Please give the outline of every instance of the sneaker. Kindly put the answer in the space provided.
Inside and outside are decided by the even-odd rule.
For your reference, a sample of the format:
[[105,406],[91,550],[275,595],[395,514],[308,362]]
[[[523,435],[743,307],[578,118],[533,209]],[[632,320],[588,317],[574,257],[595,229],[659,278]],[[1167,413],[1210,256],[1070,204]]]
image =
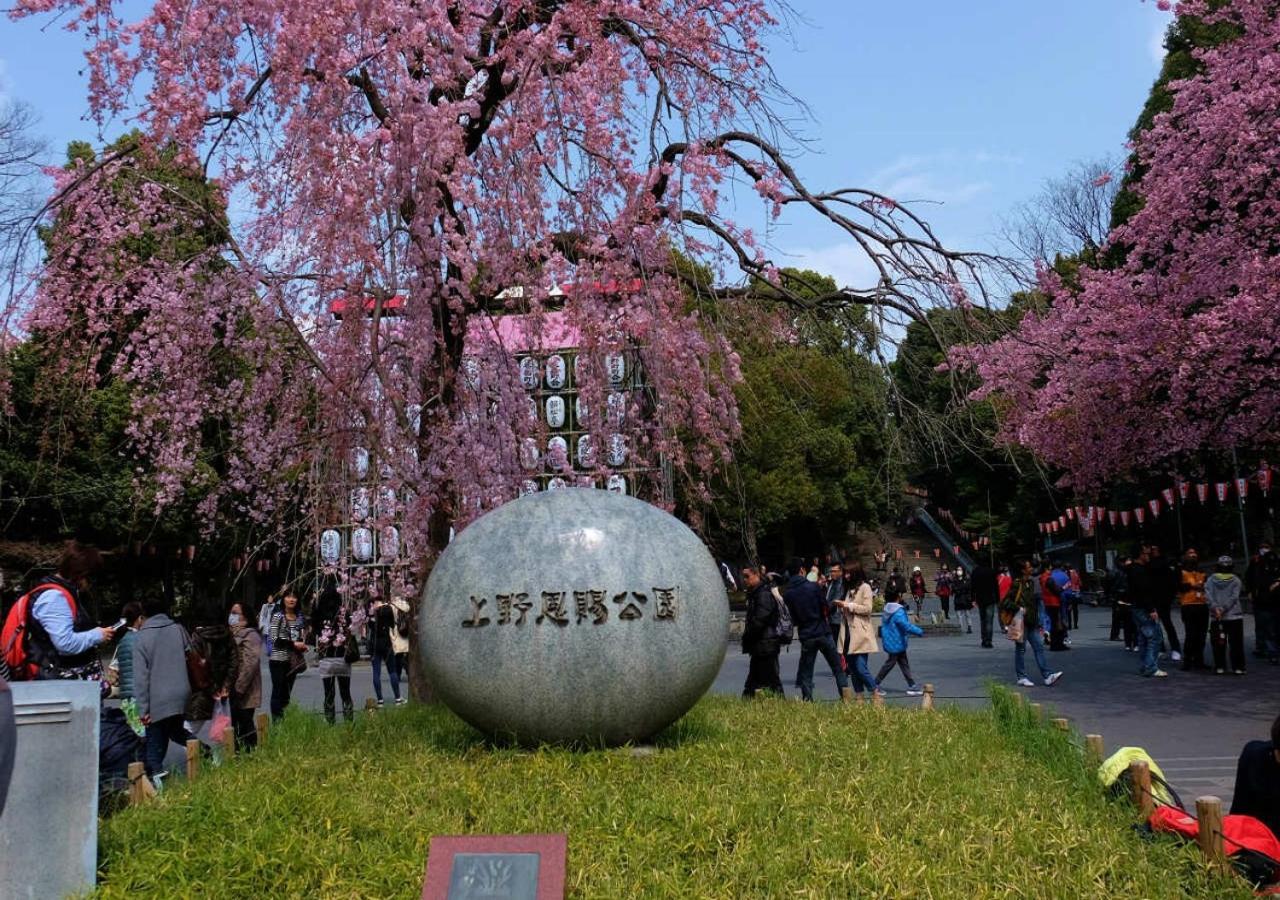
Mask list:
[[1164,678],[1168,677],[1168,673],[1162,670],[1158,669],[1152,673],[1150,677],[1159,678]]
[[906,692],[906,696],[920,696],[924,693],[921,687],[915,686],[909,686]]
[[1246,674],[1245,670],[1241,669],[1239,670],[1233,670],[1233,674],[1238,676],[1242,676]]
[[1215,668],[1215,674],[1220,675],[1226,674],[1225,673],[1225,669],[1221,668],[1217,668],[1216,670]]
[[375,705],[379,708],[383,708],[385,705],[384,699],[378,698]]
[[1182,657],[1181,653],[1177,651],[1173,651],[1170,655],[1170,659],[1174,662],[1178,662],[1182,661]]
[[886,697],[886,692],[878,688],[872,692],[873,697],[883,698]]
[[1045,686],[1052,686],[1058,682],[1064,674],[1061,670],[1050,674],[1045,678],[1044,682]]
[[1028,678],[1024,676],[1024,677],[1019,678],[1016,682],[1017,685],[1023,687],[1033,687],[1034,683]]
[[395,706],[402,706],[407,704],[407,698],[402,697],[395,699]]

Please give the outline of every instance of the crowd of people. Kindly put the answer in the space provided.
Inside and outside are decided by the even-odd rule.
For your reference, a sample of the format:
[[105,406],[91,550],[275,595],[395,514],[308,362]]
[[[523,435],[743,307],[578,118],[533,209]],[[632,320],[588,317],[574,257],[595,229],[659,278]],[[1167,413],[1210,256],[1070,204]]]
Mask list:
[[182,744],[206,731],[211,744],[220,744],[229,728],[238,749],[253,750],[257,742],[255,715],[264,700],[263,660],[270,680],[269,710],[278,720],[289,705],[296,677],[306,668],[312,650],[324,689],[324,715],[330,723],[336,722],[336,695],[341,695],[344,720],[352,721],[351,665],[361,658],[360,641],[364,639],[371,661],[377,705],[383,705],[381,669],[386,668],[395,704],[405,704],[410,606],[404,598],[377,599],[353,610],[332,587],[320,592],[306,612],[296,590],[287,586],[258,608],[248,599],[234,599],[215,616],[206,608],[185,625],[174,618],[170,596],[160,591],[124,605],[119,622],[107,627],[95,625],[83,596],[103,561],[95,548],[69,541],[56,570],[16,602],[5,618],[4,640],[0,642],[0,680],[80,679],[99,683],[103,705],[101,757],[110,759],[109,769],[140,758],[153,781],[161,778],[170,744]]
[[[882,548],[873,554],[876,571],[887,571],[883,584],[866,573],[861,564],[792,560],[781,575],[755,565],[742,570],[747,603],[742,647],[750,657],[744,697],[763,691],[784,694],[779,671],[779,652],[795,638],[801,650],[795,687],[805,701],[813,699],[813,671],[819,655],[831,670],[842,700],[866,691],[875,695],[896,667],[903,673],[909,695],[920,691],[907,655],[909,637],[924,634],[920,626],[929,585],[921,567],[889,566],[889,553]],[[1176,565],[1167,560],[1156,545],[1142,546],[1137,556],[1121,558],[1105,578],[1105,593],[1113,605],[1111,638],[1138,655],[1140,676],[1167,678],[1159,663],[1162,656],[1186,670],[1245,675],[1244,600],[1250,599],[1259,655],[1280,664],[1280,559],[1264,541],[1242,579],[1234,573],[1234,559],[1223,555],[1206,571],[1195,548],[1188,549]],[[1078,628],[1084,593],[1080,571],[1061,562],[1020,560],[1012,567],[979,562],[970,572],[939,564],[932,587],[945,622],[955,618],[963,633],[972,634],[976,620],[981,647],[991,649],[997,627],[1014,645],[1014,681],[1021,687],[1034,686],[1025,663],[1028,644],[1044,686],[1053,686],[1064,676],[1061,667],[1050,664],[1048,654],[1071,650],[1071,633]],[[873,678],[868,658],[883,649],[887,659]],[[1179,611],[1181,635],[1173,622],[1173,608]]]

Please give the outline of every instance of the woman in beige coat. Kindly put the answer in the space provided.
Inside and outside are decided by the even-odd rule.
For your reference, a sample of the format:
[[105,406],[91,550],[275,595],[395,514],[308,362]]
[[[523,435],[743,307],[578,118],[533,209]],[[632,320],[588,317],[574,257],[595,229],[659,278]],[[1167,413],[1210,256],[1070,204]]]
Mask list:
[[879,651],[872,619],[873,607],[873,592],[861,564],[856,564],[847,572],[846,583],[850,588],[844,600],[836,602],[842,613],[837,649],[843,654],[855,693],[861,694],[864,688],[874,694],[882,694],[868,667],[868,655]]

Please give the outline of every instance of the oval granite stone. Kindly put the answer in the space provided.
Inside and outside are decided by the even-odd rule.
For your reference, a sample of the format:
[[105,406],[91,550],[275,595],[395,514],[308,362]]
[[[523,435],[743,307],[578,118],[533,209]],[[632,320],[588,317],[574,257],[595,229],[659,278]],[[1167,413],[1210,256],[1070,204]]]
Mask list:
[[709,689],[724,659],[729,615],[727,596],[717,566],[701,540],[680,521],[642,500],[601,490],[569,489],[524,496],[481,517],[459,534],[442,554],[426,585],[419,623],[421,661],[440,699],[462,718],[485,733],[526,743],[584,741],[614,745],[650,737],[683,715]]

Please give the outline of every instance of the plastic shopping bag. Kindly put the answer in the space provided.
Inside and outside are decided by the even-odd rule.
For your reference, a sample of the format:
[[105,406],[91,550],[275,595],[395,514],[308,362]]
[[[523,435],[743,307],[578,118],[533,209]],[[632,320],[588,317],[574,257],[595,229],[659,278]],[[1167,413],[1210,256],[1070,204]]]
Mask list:
[[1019,610],[1007,627],[1006,636],[1009,640],[1016,642],[1020,642],[1024,640],[1025,623],[1024,616],[1024,611]]
[[227,698],[222,698],[215,701],[214,712],[211,722],[209,734],[211,741],[216,744],[220,744],[224,741],[226,729],[231,726],[230,706]]

